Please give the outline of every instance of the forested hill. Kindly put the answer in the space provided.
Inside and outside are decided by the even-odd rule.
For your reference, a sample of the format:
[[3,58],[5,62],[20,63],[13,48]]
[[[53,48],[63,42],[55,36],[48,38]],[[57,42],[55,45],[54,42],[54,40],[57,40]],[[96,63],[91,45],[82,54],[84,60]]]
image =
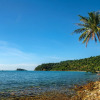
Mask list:
[[40,65],[35,68],[36,71],[94,71],[92,72],[97,71],[99,71],[100,69],[100,56],[98,56],[94,57],[87,58],[76,60],[72,60],[62,61],[58,63],[48,63]]

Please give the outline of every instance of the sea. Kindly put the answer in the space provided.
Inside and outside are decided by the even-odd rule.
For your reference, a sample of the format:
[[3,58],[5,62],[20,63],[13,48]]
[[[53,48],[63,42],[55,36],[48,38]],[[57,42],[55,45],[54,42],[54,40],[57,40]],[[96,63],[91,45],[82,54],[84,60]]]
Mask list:
[[75,86],[76,85],[80,86],[92,81],[96,81],[100,79],[100,77],[99,75],[85,72],[71,71],[0,71],[0,96],[10,96],[11,94],[12,93],[17,96],[28,95],[35,95],[40,94],[44,92],[53,91],[57,91],[68,94],[69,93],[74,93],[73,90],[73,89]]

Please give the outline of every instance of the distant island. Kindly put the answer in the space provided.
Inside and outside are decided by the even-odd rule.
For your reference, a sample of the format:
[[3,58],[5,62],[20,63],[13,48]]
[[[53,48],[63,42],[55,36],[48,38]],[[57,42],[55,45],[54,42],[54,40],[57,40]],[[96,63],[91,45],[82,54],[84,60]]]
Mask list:
[[35,71],[85,71],[95,73],[96,71],[100,71],[100,56],[98,56],[94,57],[87,58],[76,60],[72,60],[62,61],[58,63],[47,63],[40,65],[35,68]]
[[28,71],[25,69],[17,68],[16,71]]

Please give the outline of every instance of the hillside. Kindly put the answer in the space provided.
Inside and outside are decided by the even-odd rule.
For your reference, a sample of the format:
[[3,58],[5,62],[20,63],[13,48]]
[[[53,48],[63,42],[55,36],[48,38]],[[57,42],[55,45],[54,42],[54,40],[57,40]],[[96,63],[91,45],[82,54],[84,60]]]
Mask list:
[[88,71],[92,72],[99,71],[100,69],[100,56],[98,56],[94,57],[87,58],[76,60],[72,60],[62,61],[58,63],[48,63],[42,64],[36,67],[35,70],[36,71]]

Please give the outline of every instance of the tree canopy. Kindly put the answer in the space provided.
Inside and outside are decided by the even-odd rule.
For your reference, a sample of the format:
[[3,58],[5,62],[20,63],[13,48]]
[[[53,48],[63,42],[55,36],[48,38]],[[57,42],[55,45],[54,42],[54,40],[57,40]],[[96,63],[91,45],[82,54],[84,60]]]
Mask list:
[[58,63],[50,63],[42,64],[36,67],[35,70],[38,71],[84,71],[91,72],[100,71],[100,56],[98,56],[94,57],[87,58],[76,60],[72,60],[62,61]]
[[87,45],[90,39],[95,40],[96,43],[98,39],[100,43],[100,13],[98,12],[91,12],[87,14],[90,15],[88,17],[84,17],[80,15],[79,15],[81,23],[77,23],[77,25],[81,27],[81,28],[75,30],[73,33],[81,33],[80,38],[79,36],[79,41],[83,40],[83,43],[86,43],[86,48],[87,46]]

